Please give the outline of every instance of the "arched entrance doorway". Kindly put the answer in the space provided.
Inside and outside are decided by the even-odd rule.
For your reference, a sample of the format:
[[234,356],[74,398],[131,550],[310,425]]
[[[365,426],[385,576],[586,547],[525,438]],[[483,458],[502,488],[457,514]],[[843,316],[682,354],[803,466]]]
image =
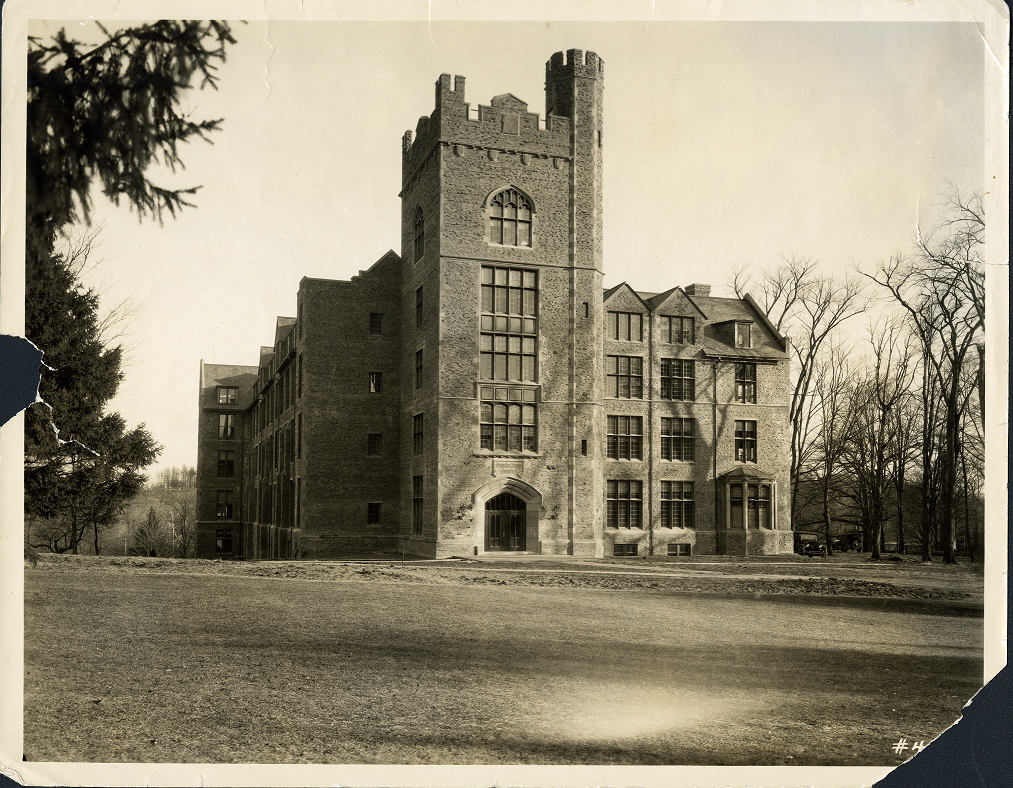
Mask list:
[[511,492],[502,492],[485,503],[485,551],[526,551],[526,503]]

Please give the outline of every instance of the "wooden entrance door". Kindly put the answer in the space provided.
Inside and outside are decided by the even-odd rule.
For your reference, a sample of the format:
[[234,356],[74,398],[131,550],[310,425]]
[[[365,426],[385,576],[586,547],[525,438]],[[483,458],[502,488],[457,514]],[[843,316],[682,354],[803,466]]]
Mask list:
[[510,493],[501,493],[487,502],[485,506],[485,515],[486,551],[526,551],[526,503]]

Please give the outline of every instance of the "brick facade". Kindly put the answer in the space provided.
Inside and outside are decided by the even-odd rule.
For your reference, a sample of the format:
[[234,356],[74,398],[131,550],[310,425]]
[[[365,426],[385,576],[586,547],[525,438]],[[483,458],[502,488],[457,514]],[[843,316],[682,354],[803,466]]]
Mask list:
[[[302,279],[295,318],[279,318],[274,346],[262,349],[259,367],[203,366],[198,478],[203,513],[198,555],[222,555],[223,512],[216,510],[218,432],[213,398],[222,379],[243,379],[237,410],[243,426],[238,458],[231,554],[248,558],[324,558],[366,552],[397,552],[432,557],[499,551],[598,556],[636,548],[638,556],[684,550],[706,554],[791,552],[788,509],[788,346],[751,300],[713,298],[702,284],[658,294],[637,292],[625,284],[602,292],[602,185],[604,64],[594,53],[569,50],[546,63],[546,122],[510,93],[473,109],[465,101],[465,79],[444,74],[437,82],[434,111],[403,137],[401,254],[389,253],[349,282]],[[670,460],[673,424],[692,431],[692,455]],[[737,402],[736,372],[746,363],[755,379],[756,401]],[[672,341],[671,320],[691,333]],[[672,396],[692,376],[692,396]],[[627,321],[620,333],[610,312]],[[617,391],[636,377],[638,389]],[[625,376],[609,365],[627,364]]]

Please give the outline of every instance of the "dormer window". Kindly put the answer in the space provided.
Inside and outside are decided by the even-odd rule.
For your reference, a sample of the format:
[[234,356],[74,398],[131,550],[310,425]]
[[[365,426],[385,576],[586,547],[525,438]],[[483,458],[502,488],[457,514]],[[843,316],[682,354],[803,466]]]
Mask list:
[[501,191],[492,197],[489,204],[489,243],[507,246],[532,247],[532,223],[533,207],[526,195],[513,187]]
[[740,348],[752,348],[751,335],[751,323],[745,322],[735,322],[735,347]]

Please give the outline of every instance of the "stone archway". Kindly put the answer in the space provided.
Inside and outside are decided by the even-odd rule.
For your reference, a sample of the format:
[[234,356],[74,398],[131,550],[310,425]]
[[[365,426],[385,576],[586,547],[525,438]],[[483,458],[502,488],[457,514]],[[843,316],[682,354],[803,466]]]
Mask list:
[[508,477],[494,479],[477,490],[473,497],[476,529],[475,540],[476,549],[478,553],[504,551],[540,553],[538,528],[542,499],[540,492],[529,484],[517,478]]

